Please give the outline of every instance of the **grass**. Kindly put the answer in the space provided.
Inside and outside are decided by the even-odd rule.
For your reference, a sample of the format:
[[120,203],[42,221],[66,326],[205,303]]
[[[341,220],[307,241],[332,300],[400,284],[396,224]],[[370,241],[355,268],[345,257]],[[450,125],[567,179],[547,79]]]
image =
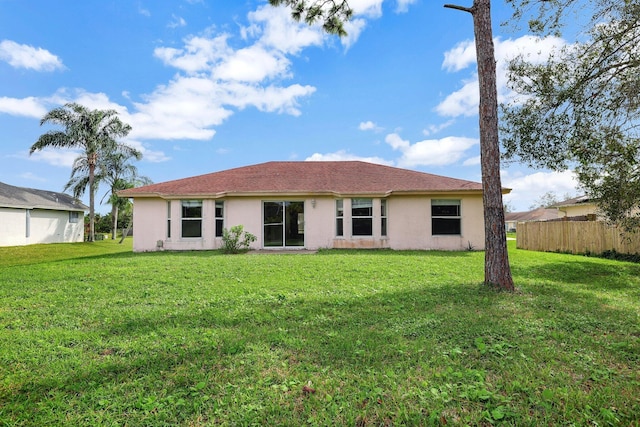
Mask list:
[[314,255],[250,254],[228,256],[215,252],[154,253],[132,254],[131,243],[102,242],[0,249],[0,426],[45,425],[357,425],[639,425],[640,415],[640,265],[595,258],[521,251],[510,242],[510,256],[518,293],[495,293],[482,287],[483,252],[324,251]]

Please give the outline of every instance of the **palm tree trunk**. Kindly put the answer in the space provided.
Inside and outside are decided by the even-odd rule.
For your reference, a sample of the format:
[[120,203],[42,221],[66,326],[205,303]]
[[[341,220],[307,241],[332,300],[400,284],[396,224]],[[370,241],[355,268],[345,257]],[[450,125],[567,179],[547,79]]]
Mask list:
[[112,206],[111,215],[112,213],[112,240],[115,240],[117,231],[118,215],[119,211],[118,207],[116,203],[115,202]]
[[95,239],[95,212],[94,208],[95,200],[95,191],[94,187],[95,171],[95,161],[91,157],[88,159],[89,167],[89,195],[90,203],[89,210],[90,228],[88,240],[89,242],[93,242]]

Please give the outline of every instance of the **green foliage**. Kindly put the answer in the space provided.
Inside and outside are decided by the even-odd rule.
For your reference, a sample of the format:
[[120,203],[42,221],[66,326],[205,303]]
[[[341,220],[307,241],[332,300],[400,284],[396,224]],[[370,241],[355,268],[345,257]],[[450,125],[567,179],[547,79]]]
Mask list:
[[102,215],[100,214],[96,214],[95,221],[95,233],[109,233],[111,230],[112,224],[112,219],[110,214],[106,214]]
[[501,134],[506,158],[519,160],[535,167],[544,167],[556,170],[575,169],[581,185],[609,219],[624,226],[627,230],[636,229],[640,223],[640,139],[637,132],[640,119],[640,52],[640,3],[621,0],[602,1],[595,4],[581,0],[537,2],[529,0],[512,0],[519,18],[524,18],[524,10],[533,5],[538,5],[533,27],[542,35],[559,32],[565,20],[575,25],[575,16],[590,16],[583,24],[584,32],[577,35],[578,42],[569,44],[553,53],[544,64],[531,62],[525,57],[519,57],[512,61],[509,68],[509,85],[521,96],[502,107]]
[[321,22],[323,30],[329,34],[334,34],[344,38],[347,34],[343,24],[351,19],[353,15],[353,11],[346,0],[313,0],[309,1],[303,0],[268,0],[272,6],[278,6],[282,5],[292,8],[291,16],[297,21],[303,21],[309,25],[313,25],[317,22]]
[[636,253],[637,254],[630,254],[620,253],[614,250],[610,250],[603,252],[600,256],[607,259],[632,262],[636,263],[640,263],[640,254]]
[[561,425],[633,425],[640,410],[638,396],[640,343],[637,318],[640,308],[640,265],[596,258],[516,250],[511,244],[510,252],[518,293],[497,293],[482,287],[483,256],[482,252],[323,251],[318,254],[251,254],[229,257],[215,251],[132,253],[130,238],[124,247],[112,241],[0,248],[0,418],[5,425]]
[[222,241],[223,245],[221,249],[224,253],[231,254],[236,254],[248,251],[250,247],[250,244],[256,241],[258,237],[248,232],[244,232],[244,225],[235,225],[237,226],[232,226],[230,230],[226,228],[223,229]]
[[[102,214],[98,213],[95,216],[95,232],[105,234],[111,233],[113,230],[113,218],[111,213]],[[121,212],[118,217],[117,231],[124,228],[131,222],[132,218],[132,213],[130,209]],[[88,222],[88,217],[85,216],[85,222]]]
[[97,175],[99,162],[108,155],[115,152],[123,152],[141,154],[136,150],[124,144],[116,142],[117,138],[125,137],[131,130],[130,126],[120,121],[115,110],[93,110],[76,103],[69,103],[61,107],[55,108],[47,113],[40,121],[40,125],[51,124],[64,128],[51,130],[40,136],[30,149],[30,154],[48,148],[69,148],[80,149],[82,153],[74,161],[69,182],[65,186],[64,191],[71,190],[76,199],[82,197],[88,187],[90,200],[89,204],[90,240],[94,239],[95,195],[100,179]]

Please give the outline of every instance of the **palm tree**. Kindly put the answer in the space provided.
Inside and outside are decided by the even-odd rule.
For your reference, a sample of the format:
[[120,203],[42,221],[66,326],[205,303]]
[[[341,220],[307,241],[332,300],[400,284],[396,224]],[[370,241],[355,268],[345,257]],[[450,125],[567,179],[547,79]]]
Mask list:
[[[132,148],[116,142],[116,138],[127,136],[131,129],[130,125],[121,122],[115,110],[91,110],[77,103],[69,103],[61,107],[56,108],[48,112],[40,121],[41,126],[48,123],[62,126],[65,130],[51,130],[40,136],[30,149],[30,154],[48,148],[66,148],[82,150],[82,154],[74,163],[73,171],[87,170],[88,174],[84,187],[89,187],[90,224],[89,241],[94,241],[95,223],[95,192],[97,188],[97,183],[95,179],[95,171],[98,159],[106,153],[112,152],[125,147]],[[72,181],[76,172],[72,172]],[[78,183],[74,184],[77,188]]]
[[138,151],[123,151],[121,150],[105,156],[99,164],[100,174],[101,180],[109,184],[109,191],[104,195],[102,200],[108,197],[108,201],[112,207],[111,211],[112,217],[112,239],[115,239],[117,226],[119,209],[125,207],[129,203],[128,199],[120,198],[116,193],[118,191],[137,186],[150,184],[153,182],[147,177],[138,175],[138,169],[128,161],[133,158],[140,161],[142,154]]
[[[138,186],[153,183],[148,177],[138,175],[137,167],[130,163],[130,159],[141,160],[143,153],[133,148],[124,146],[113,152],[106,152],[99,159],[96,165],[94,181],[96,186],[103,182],[107,183],[109,188],[102,198],[100,204],[106,199],[111,206],[112,229],[112,239],[115,239],[119,210],[126,207],[128,200],[117,196],[117,191]],[[85,157],[81,156],[75,160],[71,178],[65,186],[64,191],[70,190],[77,199],[83,196],[88,185],[89,177],[88,165]]]

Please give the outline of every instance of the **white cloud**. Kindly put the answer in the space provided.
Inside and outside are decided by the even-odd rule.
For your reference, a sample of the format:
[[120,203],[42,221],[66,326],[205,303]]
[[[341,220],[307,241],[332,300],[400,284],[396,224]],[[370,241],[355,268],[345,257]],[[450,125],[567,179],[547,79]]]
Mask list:
[[408,11],[410,5],[415,3],[418,0],[397,0],[397,4],[396,11],[398,13],[404,13]]
[[216,132],[211,127],[220,124],[231,115],[232,111],[223,107],[217,98],[218,94],[215,82],[204,78],[190,77],[180,77],[172,81],[167,85],[158,86],[153,93],[145,97],[143,102],[134,103],[135,111],[129,117],[129,122],[132,126],[131,138],[140,139],[162,139],[166,140],[181,139],[207,140],[212,138]]
[[182,71],[166,84],[160,85],[150,94],[143,97],[143,101],[134,103],[135,110],[129,116],[133,137],[140,139],[191,139],[204,140],[211,139],[215,133],[214,127],[224,122],[233,112],[232,108],[242,109],[252,107],[261,111],[300,115],[299,100],[315,92],[315,87],[299,84],[283,85],[278,82],[291,77],[291,62],[287,56],[298,54],[303,48],[322,44],[324,39],[320,29],[296,22],[290,18],[288,8],[275,8],[265,5],[248,14],[249,25],[241,28],[240,33],[246,45],[234,49],[228,44],[232,35],[225,33],[211,35],[213,29],[209,29],[203,34],[186,38],[182,47],[158,47],[153,54],[167,65]]
[[463,162],[463,166],[473,166],[480,165],[481,161],[481,156],[477,156],[469,158]]
[[245,38],[251,37],[258,38],[257,44],[267,50],[271,50],[285,54],[297,54],[303,49],[310,46],[319,46],[323,44],[325,37],[319,25],[312,26],[294,21],[290,16],[290,9],[286,7],[276,8],[266,5],[248,14],[250,26],[242,29],[242,33]]
[[[474,68],[470,77],[464,79],[462,87],[449,95],[435,108],[440,115],[450,117],[478,115],[479,95],[478,90],[478,76],[475,68],[476,60],[475,46],[473,41],[463,41],[450,50],[446,52],[442,67],[449,72],[456,72],[473,66]],[[542,39],[528,35],[515,39],[508,39],[503,41],[499,38],[494,38],[495,52],[497,64],[497,75],[498,101],[503,102],[516,96],[507,87],[507,69],[509,61],[519,55],[523,55],[530,61],[539,63],[545,61],[551,53],[567,45],[563,39],[555,37],[549,37]]]
[[464,81],[463,87],[449,95],[436,107],[436,111],[442,116],[448,117],[471,116],[478,114],[479,98],[479,85],[476,74],[473,79]]
[[184,40],[184,47],[180,49],[165,47],[159,47],[154,50],[154,56],[160,59],[167,65],[177,68],[190,74],[210,70],[223,60],[231,55],[233,51],[227,44],[228,34],[221,34],[212,38],[193,36]]
[[28,158],[34,161],[46,163],[55,166],[70,168],[72,167],[75,160],[80,154],[80,152],[76,150],[60,148],[53,149],[45,148],[45,149],[32,153]]
[[452,119],[438,125],[429,125],[425,130],[424,128],[423,133],[426,137],[427,136],[437,133],[449,127],[455,123],[455,120]]
[[452,164],[457,162],[464,157],[466,151],[478,143],[477,139],[461,137],[446,137],[441,139],[425,140],[412,144],[408,141],[404,140],[397,134],[388,134],[385,140],[394,150],[400,151],[402,155],[398,162],[399,167],[414,167],[422,165],[442,166]]
[[138,4],[138,13],[144,16],[149,17],[151,16],[151,12],[140,4]]
[[149,149],[146,145],[139,141],[128,138],[123,142],[141,152],[143,156],[143,160],[149,162],[154,163],[158,163],[167,161],[171,159],[165,153],[161,151],[157,151]]
[[364,16],[371,19],[376,19],[382,17],[382,6],[383,0],[350,0],[349,5],[352,9],[355,16]]
[[344,24],[344,28],[347,33],[347,36],[342,38],[341,41],[342,45],[347,49],[357,42],[360,35],[364,30],[366,26],[366,20],[360,18],[356,18],[351,20]]
[[311,156],[306,158],[305,161],[349,161],[356,160],[385,165],[393,165],[393,161],[388,161],[379,157],[371,157],[359,156],[351,154],[344,150],[340,150],[333,153],[320,154],[322,153],[315,153]]
[[30,172],[26,172],[19,175],[19,177],[26,180],[42,182],[47,182],[47,179],[40,177]]
[[259,45],[254,45],[249,47],[237,50],[213,71],[213,77],[218,80],[252,82],[260,82],[268,78],[282,77],[286,77],[290,76],[288,72],[290,62],[285,56],[273,51],[267,51]]
[[183,27],[187,25],[187,23],[185,19],[181,17],[174,14],[172,16],[172,21],[168,24],[167,25],[168,28],[174,28]]
[[[293,76],[291,58],[309,46],[321,46],[328,38],[318,25],[310,27],[304,23],[295,22],[290,16],[290,9],[285,7],[277,8],[263,5],[247,15],[248,25],[239,28],[239,37],[230,33],[216,31],[215,27],[210,27],[199,34],[186,37],[181,46],[158,46],[153,53],[164,65],[177,69],[177,73],[167,82],[156,86],[152,92],[143,95],[125,94],[130,108],[111,101],[106,94],[64,89],[47,98],[30,98],[20,99],[0,98],[0,112],[39,118],[49,109],[44,106],[56,106],[71,102],[79,102],[91,108],[109,108],[117,110],[121,119],[132,126],[131,139],[138,141],[153,139],[166,140],[208,140],[214,137],[217,128],[236,111],[252,107],[260,111],[294,115],[300,115],[300,101],[316,92],[315,86],[282,83]],[[352,5],[358,14],[359,19],[380,17],[382,0],[355,0]],[[187,24],[181,17],[173,15],[175,25]],[[164,154],[158,152],[153,158],[163,159]],[[139,5],[139,12],[144,14],[144,9]],[[236,36],[232,46],[229,41]]]
[[20,44],[10,40],[2,40],[0,43],[0,60],[5,61],[15,68],[21,68],[32,69],[38,71],[54,71],[58,69],[64,69],[63,63],[57,56],[42,48],[37,48],[24,44]]
[[476,57],[475,44],[473,40],[467,40],[458,43],[455,47],[444,53],[445,58],[442,65],[445,70],[449,72],[456,72],[468,67],[471,65],[476,63]]
[[[366,27],[368,20],[378,19],[383,15],[382,6],[383,0],[350,0],[349,5],[352,9],[354,13],[354,17],[349,21],[344,24],[344,28],[347,33],[346,37],[341,38],[341,42],[344,47],[348,49],[355,44]],[[407,11],[410,4],[415,2],[415,0],[398,0],[397,5],[396,12],[401,13]]]
[[548,192],[552,192],[561,197],[565,194],[579,194],[578,183],[574,171],[552,172],[536,172],[531,174],[515,173],[511,173],[507,171],[502,171],[502,183],[503,187],[512,188],[511,193],[503,196],[505,203],[510,203],[518,211],[526,211],[541,196]]
[[379,126],[375,123],[371,121],[367,121],[365,122],[361,122],[359,125],[359,130],[363,131],[367,131],[371,130],[372,131],[379,132],[383,130],[383,128]]
[[116,111],[122,117],[123,116],[128,117],[128,110],[123,106],[110,100],[108,96],[104,93],[93,93],[80,90],[72,91],[73,94],[72,98],[66,91],[58,92],[55,96],[50,99],[51,101],[56,100],[60,104],[64,104],[68,102],[74,102],[92,109],[99,109],[106,110],[111,109]]
[[225,101],[229,105],[235,106],[241,109],[248,106],[252,106],[263,112],[273,112],[290,114],[296,116],[300,115],[301,111],[298,108],[298,98],[305,97],[310,95],[315,92],[315,88],[311,86],[304,86],[297,84],[285,87],[276,86],[260,87],[230,83],[222,87],[227,91]]
[[0,97],[0,113],[5,113],[10,115],[37,118],[39,119],[46,114],[47,110],[42,100],[34,97],[29,97],[21,99],[5,97]]

